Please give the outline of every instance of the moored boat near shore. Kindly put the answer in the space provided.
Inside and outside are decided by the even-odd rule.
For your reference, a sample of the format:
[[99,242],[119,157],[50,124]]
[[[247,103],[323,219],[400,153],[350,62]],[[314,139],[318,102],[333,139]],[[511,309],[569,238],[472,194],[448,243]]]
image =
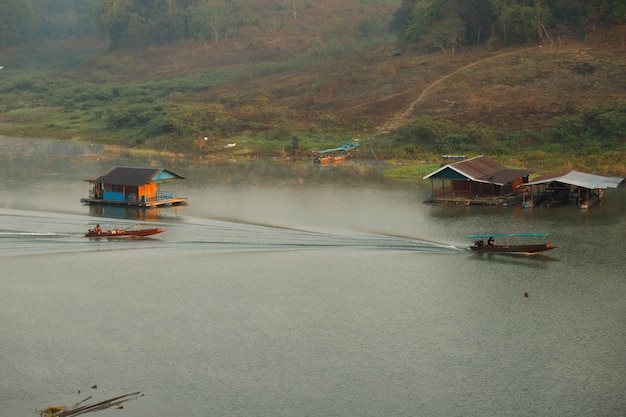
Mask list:
[[316,162],[322,165],[345,161],[349,156],[350,155],[339,155],[335,156],[329,155],[325,155],[323,156],[319,156],[321,157],[315,159],[315,163]]
[[322,150],[323,151],[314,151],[314,154],[320,155],[314,158],[314,162],[322,165],[345,161],[347,159],[350,157],[349,151],[350,151],[359,146],[358,141],[354,143],[345,144],[335,148]]

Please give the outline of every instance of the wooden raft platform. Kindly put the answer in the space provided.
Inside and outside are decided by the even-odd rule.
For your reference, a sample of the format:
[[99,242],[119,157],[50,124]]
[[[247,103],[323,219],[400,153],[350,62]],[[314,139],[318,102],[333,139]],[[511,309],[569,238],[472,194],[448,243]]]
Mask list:
[[522,195],[506,195],[508,196],[486,197],[475,197],[471,198],[467,197],[460,197],[438,196],[432,197],[423,202],[426,204],[441,205],[464,206],[468,206],[472,205],[477,206],[512,206],[521,203],[522,199]]
[[111,205],[135,207],[146,208],[153,208],[175,206],[182,206],[187,205],[187,198],[173,198],[153,200],[149,201],[133,200],[110,200],[91,198],[81,198],[81,203],[91,205]]

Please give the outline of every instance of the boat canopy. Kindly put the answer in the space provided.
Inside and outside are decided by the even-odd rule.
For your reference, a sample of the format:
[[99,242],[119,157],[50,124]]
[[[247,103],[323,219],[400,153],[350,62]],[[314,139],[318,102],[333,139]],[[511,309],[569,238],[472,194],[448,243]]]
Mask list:
[[343,151],[347,151],[357,147],[360,144],[356,143],[353,143],[349,144],[344,144],[338,147],[319,151],[316,152],[321,154],[323,153],[336,152]]
[[506,237],[545,237],[549,235],[546,233],[515,233],[511,234],[501,233],[495,233],[493,234],[480,234],[468,235],[467,238],[474,239],[487,239],[493,237],[493,238]]

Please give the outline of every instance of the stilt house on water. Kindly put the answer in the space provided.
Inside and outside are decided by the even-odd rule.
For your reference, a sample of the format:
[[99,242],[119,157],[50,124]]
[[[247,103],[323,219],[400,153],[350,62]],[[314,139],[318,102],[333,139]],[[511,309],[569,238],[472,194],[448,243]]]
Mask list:
[[590,208],[603,201],[605,189],[610,188],[616,188],[626,180],[621,177],[608,177],[579,172],[573,170],[565,174],[561,174],[549,175],[537,178],[531,182],[525,184],[528,188],[528,197],[525,196],[523,205],[529,209],[537,205],[552,206],[564,205],[574,201],[579,208],[584,210]]
[[149,208],[168,206],[187,205],[187,198],[181,198],[176,196],[176,183],[185,178],[168,170],[160,168],[143,168],[115,167],[105,174],[93,180],[88,180],[90,185],[89,198],[84,198],[80,201],[85,204],[98,204],[121,205]]
[[[432,193],[425,203],[432,204],[461,205],[499,205],[503,206],[516,204],[521,202],[523,197],[521,186],[528,182],[528,176],[535,171],[526,169],[509,169],[482,155],[472,158],[448,164],[424,177],[425,180],[430,180],[432,185]],[[436,183],[441,183],[440,188],[436,188]]]

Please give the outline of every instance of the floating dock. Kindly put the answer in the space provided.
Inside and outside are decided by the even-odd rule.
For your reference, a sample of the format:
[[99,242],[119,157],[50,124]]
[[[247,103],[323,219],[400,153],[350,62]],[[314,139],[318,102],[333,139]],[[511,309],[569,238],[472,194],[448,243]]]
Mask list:
[[135,207],[146,208],[153,208],[175,206],[183,206],[187,205],[187,198],[170,198],[147,201],[135,200],[112,200],[93,198],[82,198],[80,203],[91,205],[111,205]]

